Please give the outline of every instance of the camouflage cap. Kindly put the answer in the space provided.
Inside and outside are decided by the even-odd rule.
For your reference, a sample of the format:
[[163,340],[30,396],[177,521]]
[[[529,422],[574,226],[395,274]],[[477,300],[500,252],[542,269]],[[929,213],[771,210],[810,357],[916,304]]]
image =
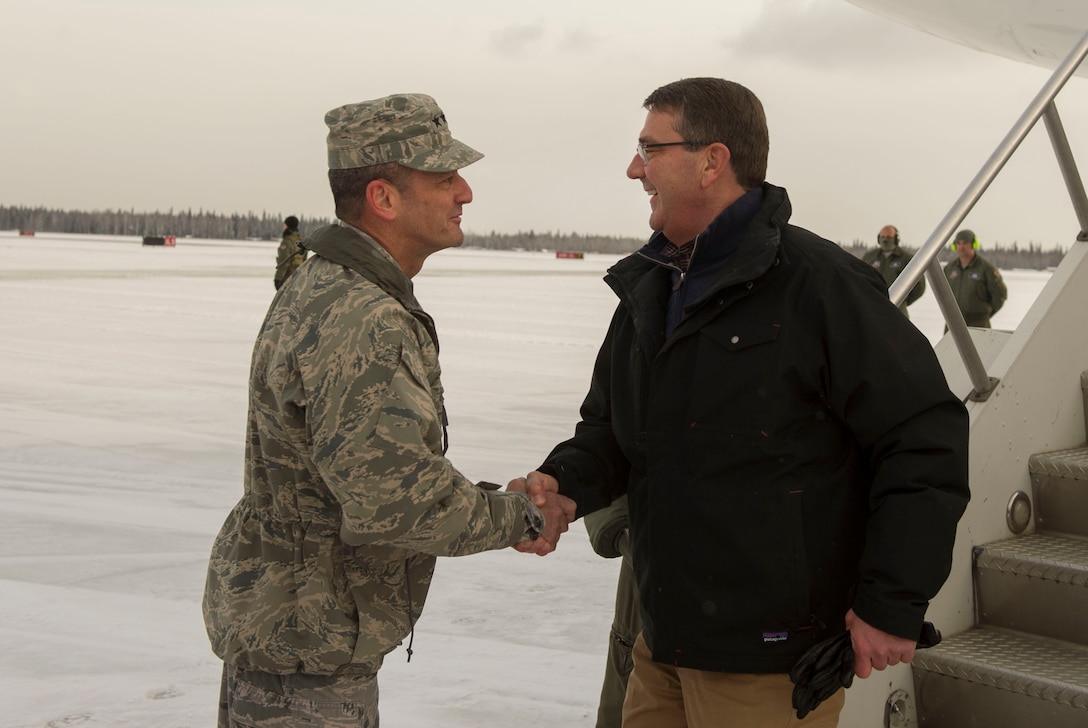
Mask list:
[[452,137],[444,114],[432,97],[422,94],[397,94],[378,99],[345,105],[329,111],[324,118],[329,130],[327,140],[329,169],[344,169],[364,167],[393,162],[418,170],[440,172],[457,170],[481,159],[483,155]]

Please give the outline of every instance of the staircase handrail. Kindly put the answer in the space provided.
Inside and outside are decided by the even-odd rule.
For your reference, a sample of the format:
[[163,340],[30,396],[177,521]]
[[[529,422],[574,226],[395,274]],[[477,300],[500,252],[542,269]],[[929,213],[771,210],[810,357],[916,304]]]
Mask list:
[[998,382],[988,375],[946,278],[937,260],[937,256],[1040,118],[1046,114],[1051,137],[1078,215],[1081,229],[1078,239],[1085,239],[1088,228],[1088,205],[1084,200],[1084,188],[1077,173],[1073,182],[1068,173],[1072,158],[1064,159],[1050,119],[1058,117],[1052,101],[1088,55],[1088,32],[1086,32],[1056,69],[970,183],[900,275],[889,288],[889,296],[894,304],[901,305],[921,277],[925,274],[974,387],[968,399],[985,400]]

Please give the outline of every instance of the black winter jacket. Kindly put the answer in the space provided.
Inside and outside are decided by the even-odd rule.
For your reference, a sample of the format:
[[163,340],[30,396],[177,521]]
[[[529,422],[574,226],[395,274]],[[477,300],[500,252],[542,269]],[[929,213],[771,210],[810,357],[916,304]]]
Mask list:
[[[928,603],[948,575],[957,520],[967,504],[968,419],[963,405],[950,392],[929,342],[888,300],[885,283],[871,267],[808,231],[788,224],[791,209],[786,190],[767,184],[763,201],[736,248],[666,341],[664,316],[671,285],[671,271],[640,251],[614,265],[605,279],[621,299],[598,357],[574,437],[557,446],[540,469],[559,478],[560,492],[575,499],[581,516],[628,492],[633,559],[641,595],[645,635],[655,660],[698,669],[745,673],[787,672],[808,646],[842,630],[849,607],[872,626],[902,637],[917,638]],[[699,249],[715,246],[713,225],[699,239],[689,276],[697,271]]]

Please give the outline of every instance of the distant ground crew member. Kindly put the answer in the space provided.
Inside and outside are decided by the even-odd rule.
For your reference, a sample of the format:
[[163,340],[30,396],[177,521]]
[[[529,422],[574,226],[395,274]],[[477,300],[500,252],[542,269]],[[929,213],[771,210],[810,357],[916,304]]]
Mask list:
[[284,220],[284,232],[277,252],[276,267],[274,282],[275,288],[278,290],[289,276],[306,260],[307,252],[300,244],[303,239],[298,230],[300,220],[295,216],[291,215]]
[[1007,287],[998,269],[978,253],[980,244],[974,232],[967,228],[956,233],[952,246],[958,257],[946,265],[944,271],[954,296],[968,326],[982,328],[991,328],[990,317],[1001,309],[1007,298]]
[[[873,266],[882,276],[888,287],[893,283],[912,258],[912,255],[900,247],[899,231],[895,226],[887,225],[878,232],[878,241],[879,247],[866,252],[863,257],[863,261]],[[925,281],[922,277],[899,307],[902,313],[909,318],[907,306],[913,303],[921,297],[925,290]]]

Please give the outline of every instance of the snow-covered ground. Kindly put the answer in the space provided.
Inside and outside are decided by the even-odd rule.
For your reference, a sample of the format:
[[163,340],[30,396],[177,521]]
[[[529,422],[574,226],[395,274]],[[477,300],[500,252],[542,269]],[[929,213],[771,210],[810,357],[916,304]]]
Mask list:
[[[137,239],[39,234],[32,238],[0,231],[0,508],[0,725],[15,728],[106,726],[173,728],[214,724],[220,668],[203,632],[200,603],[209,544],[240,493],[249,349],[271,297],[275,243],[179,240],[176,248],[143,247]],[[543,559],[507,551],[440,561],[426,609],[416,629],[412,663],[401,648],[389,655],[380,675],[381,714],[388,725],[406,727],[592,726],[602,672],[618,564],[593,555],[580,523],[575,523],[555,554]],[[597,348],[616,300],[600,277],[616,255],[561,261],[546,253],[450,250],[431,257],[415,280],[418,297],[437,322],[450,420],[450,458],[468,477],[504,483],[536,466],[554,443],[569,436]],[[1050,275],[1045,271],[1005,271],[1011,300],[993,321],[997,328],[1015,327]],[[911,308],[912,321],[934,342],[944,326],[929,293]]]

